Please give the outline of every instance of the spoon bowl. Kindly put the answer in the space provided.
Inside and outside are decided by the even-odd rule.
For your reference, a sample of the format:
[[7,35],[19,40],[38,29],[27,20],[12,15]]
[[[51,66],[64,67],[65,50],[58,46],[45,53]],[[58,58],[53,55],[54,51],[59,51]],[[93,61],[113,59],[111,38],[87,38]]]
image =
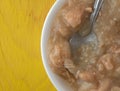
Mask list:
[[90,43],[88,42],[95,41],[97,44],[96,40],[97,42],[97,38],[95,32],[93,31],[95,22],[99,13],[100,10],[102,6],[104,0],[95,0],[94,7],[94,9],[90,17],[90,20],[86,23],[85,27],[83,27],[82,31],[83,29],[82,33],[81,31],[74,34],[70,39],[70,44],[72,48],[78,48],[81,44],[86,43]]

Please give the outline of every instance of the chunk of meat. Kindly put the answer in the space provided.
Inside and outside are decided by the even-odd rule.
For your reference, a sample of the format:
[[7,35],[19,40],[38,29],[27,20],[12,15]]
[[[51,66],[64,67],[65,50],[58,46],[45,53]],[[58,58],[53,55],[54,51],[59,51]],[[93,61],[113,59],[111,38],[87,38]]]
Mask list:
[[100,60],[103,64],[107,70],[112,70],[114,67],[113,62],[113,58],[111,54],[107,54],[103,55],[100,59]]
[[92,82],[95,81],[95,74],[94,73],[85,71],[86,72],[80,72],[79,74],[79,78],[83,80],[88,82]]
[[[69,5],[70,5],[68,9],[62,10],[60,13],[59,11],[60,15],[58,14],[57,18],[58,16],[59,18],[54,19],[57,20],[53,23],[56,25],[54,28],[55,31],[59,31],[61,35],[67,39],[69,39],[73,34],[79,30],[80,26],[84,25],[83,24],[82,22],[86,20],[92,11],[92,6],[91,8],[89,4],[87,5],[88,4],[84,1],[81,1],[79,2],[75,0],[69,0]],[[75,5],[76,3],[76,7]],[[61,14],[62,12],[62,16]]]
[[88,13],[92,13],[93,10],[92,7],[88,7],[84,9],[86,10],[84,11],[90,12]]
[[[93,83],[83,82],[80,87],[78,91],[93,91],[90,89],[94,89],[97,88],[96,85],[92,84]],[[97,90],[96,89],[96,91],[97,91]]]
[[[73,76],[65,66],[64,64],[67,62],[68,63],[72,63],[72,60],[70,59],[71,55],[70,46],[67,40],[66,41],[63,37],[59,38],[56,38],[61,35],[58,34],[60,33],[55,33],[58,35],[53,37],[56,37],[54,38],[53,39],[52,41],[56,42],[54,44],[54,45],[49,54],[49,57],[50,61],[49,62],[51,67],[54,72],[60,75],[64,78],[68,80],[69,82],[74,83],[75,82],[75,78]],[[73,65],[74,67],[74,64]]]
[[78,26],[81,22],[81,21],[84,11],[85,8],[84,5],[81,5],[81,7],[78,6],[74,6],[72,9],[67,12],[66,13],[64,16],[64,18],[68,24],[74,28]]
[[53,23],[57,25],[55,26],[54,27],[53,32],[59,31],[62,36],[67,39],[69,39],[69,38],[73,33],[73,31],[64,23],[62,18],[60,16],[57,20],[56,18],[56,21]]
[[64,67],[68,69],[70,73],[73,73],[71,74],[75,75],[77,70],[72,60],[70,59],[66,59],[64,63]]
[[70,59],[71,54],[70,49],[69,43],[65,40],[63,39],[59,40],[61,39],[58,39],[59,42],[54,45],[54,47],[51,52],[49,56],[50,58],[50,60],[54,66],[59,67],[60,67],[64,66],[64,62],[66,59]]
[[[72,6],[71,9],[68,10],[64,12],[63,17],[67,23],[68,24],[73,28],[75,28],[81,24],[89,14],[87,14],[93,12],[91,11],[91,7],[88,8],[86,4],[83,2],[79,3],[81,4],[76,4],[76,6]],[[86,12],[87,12],[87,13],[86,14]]]

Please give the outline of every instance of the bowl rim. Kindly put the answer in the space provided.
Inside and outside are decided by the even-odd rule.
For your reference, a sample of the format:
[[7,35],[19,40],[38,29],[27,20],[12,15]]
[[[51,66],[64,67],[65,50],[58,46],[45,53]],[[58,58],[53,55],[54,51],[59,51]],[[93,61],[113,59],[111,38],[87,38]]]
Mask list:
[[44,60],[47,60],[44,58],[45,56],[44,50],[45,52],[44,43],[44,35],[46,31],[45,30],[46,24],[47,26],[47,21],[51,15],[51,14],[53,10],[56,6],[58,2],[56,1],[58,0],[56,0],[50,9],[44,22],[43,29],[42,27],[41,40],[41,51],[42,61],[46,72],[48,77],[54,86],[54,87],[58,87],[57,86],[54,81],[53,81],[51,76],[48,74],[50,74],[48,70],[47,71],[47,66]]
[[[44,41],[47,41],[48,37],[46,40],[45,34],[47,37],[46,33],[47,27],[46,25],[51,25],[47,23],[52,22],[50,23],[54,22],[50,19],[51,17],[52,15],[52,17],[56,15],[53,13],[57,13],[57,9],[58,11],[62,6],[65,2],[67,0],[56,0],[54,4],[52,6],[48,13],[43,26],[41,36],[40,42],[41,40],[40,44],[41,48],[40,50],[41,52],[42,62],[43,64],[48,77],[52,83],[55,88],[59,91],[67,91],[63,89],[65,88],[63,87],[62,89],[62,86],[58,86],[61,84],[57,83],[57,82],[55,78],[56,76],[56,74],[52,75],[54,74],[50,74],[53,73],[49,67],[48,64],[46,56],[47,57],[46,53],[47,55],[46,50],[46,42]],[[72,90],[67,90],[70,91]],[[59,7],[60,5],[61,7]],[[60,80],[62,80],[61,78]],[[66,85],[65,83],[64,85]]]

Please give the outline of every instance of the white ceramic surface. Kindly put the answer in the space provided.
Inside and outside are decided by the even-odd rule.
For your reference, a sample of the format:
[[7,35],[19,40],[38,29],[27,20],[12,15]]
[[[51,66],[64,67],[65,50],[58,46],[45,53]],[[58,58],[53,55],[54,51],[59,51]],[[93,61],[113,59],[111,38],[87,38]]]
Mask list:
[[48,63],[46,48],[47,50],[47,43],[49,36],[51,28],[52,23],[56,14],[58,10],[62,7],[66,0],[56,0],[56,1],[53,6],[50,10],[45,21],[42,32],[41,41],[41,51],[43,63],[48,76],[53,84],[56,88],[58,91],[72,91],[72,89],[68,83],[63,79],[54,73],[52,71]]

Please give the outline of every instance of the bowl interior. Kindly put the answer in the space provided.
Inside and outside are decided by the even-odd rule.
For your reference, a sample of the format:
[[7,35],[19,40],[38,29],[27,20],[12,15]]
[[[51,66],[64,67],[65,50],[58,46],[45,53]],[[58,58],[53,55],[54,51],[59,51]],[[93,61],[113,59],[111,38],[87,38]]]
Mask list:
[[51,81],[58,91],[72,91],[72,89],[70,85],[63,79],[59,76],[57,74],[53,73],[48,63],[47,52],[46,48],[47,50],[47,44],[51,28],[52,24],[53,21],[55,16],[56,16],[56,14],[64,4],[65,4],[66,0],[57,0],[54,4],[50,11],[49,12],[45,21],[42,32],[41,41],[41,50],[42,58],[44,66],[49,78],[50,78]]

